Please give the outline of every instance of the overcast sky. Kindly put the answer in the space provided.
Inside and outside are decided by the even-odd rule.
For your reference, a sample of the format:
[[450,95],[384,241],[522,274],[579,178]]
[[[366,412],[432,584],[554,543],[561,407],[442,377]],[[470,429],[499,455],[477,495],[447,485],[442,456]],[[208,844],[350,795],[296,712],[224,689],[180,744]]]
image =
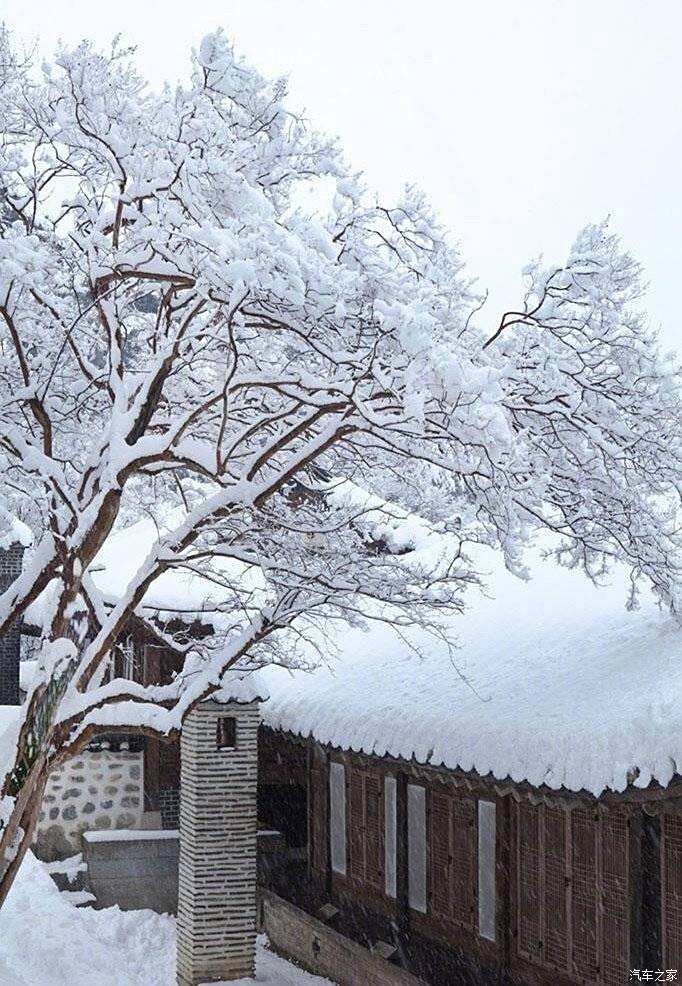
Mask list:
[[366,172],[370,184],[391,196],[408,180],[424,188],[457,238],[470,269],[491,292],[486,317],[492,322],[520,297],[520,267],[540,252],[549,262],[562,261],[578,228],[607,215],[630,249],[644,265],[649,283],[648,310],[668,346],[682,349],[682,331],[678,314],[682,209],[682,62],[679,55],[682,32],[681,0],[354,0],[120,0],[106,5],[98,0],[0,0],[0,16],[23,39],[39,40],[42,53],[50,54],[59,38],[70,43],[87,36],[105,44],[118,32],[138,46],[142,70],[154,84],[186,74],[188,50],[208,31],[223,25],[244,55],[266,74],[290,74],[291,105],[304,109],[318,127],[340,136],[350,161]]

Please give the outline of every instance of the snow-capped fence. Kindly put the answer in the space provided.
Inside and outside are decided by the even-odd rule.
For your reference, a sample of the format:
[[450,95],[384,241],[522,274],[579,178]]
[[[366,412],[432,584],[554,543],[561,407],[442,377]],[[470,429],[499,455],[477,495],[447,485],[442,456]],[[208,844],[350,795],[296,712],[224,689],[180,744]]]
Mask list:
[[181,786],[178,924],[178,986],[196,986],[201,983],[238,979],[253,975],[256,937],[257,773],[257,735],[260,716],[257,701],[243,703],[207,701],[197,706],[184,721],[181,739]]

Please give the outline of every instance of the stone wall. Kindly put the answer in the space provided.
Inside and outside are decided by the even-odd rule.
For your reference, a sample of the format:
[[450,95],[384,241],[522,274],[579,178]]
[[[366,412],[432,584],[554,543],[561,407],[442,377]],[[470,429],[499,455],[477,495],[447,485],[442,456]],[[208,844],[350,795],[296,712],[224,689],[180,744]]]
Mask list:
[[341,986],[356,986],[361,983],[365,986],[425,986],[424,981],[372,953],[367,949],[325,925],[320,921],[269,891],[262,891],[262,922],[263,928],[274,950],[280,954],[294,961],[312,973],[330,978]]
[[88,751],[68,762],[50,776],[46,789],[36,835],[35,852],[43,860],[53,860],[66,857],[82,851],[82,833],[88,830],[131,829],[140,828],[144,807],[143,768],[143,753],[123,750],[119,752],[103,750],[98,752]]

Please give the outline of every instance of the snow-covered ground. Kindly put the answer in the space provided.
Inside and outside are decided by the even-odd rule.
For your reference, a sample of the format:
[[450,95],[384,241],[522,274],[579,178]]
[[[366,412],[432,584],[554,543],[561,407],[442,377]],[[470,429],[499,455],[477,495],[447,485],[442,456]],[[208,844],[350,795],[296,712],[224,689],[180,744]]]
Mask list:
[[[175,986],[175,923],[172,918],[147,911],[122,912],[118,907],[97,911],[87,908],[76,908],[59,892],[42,864],[29,854],[0,913],[0,986],[166,986]],[[327,980],[307,974],[272,953],[259,941],[256,981],[267,986],[333,986]],[[242,980],[241,985],[253,984],[253,980]],[[229,986],[241,986],[233,981]]]

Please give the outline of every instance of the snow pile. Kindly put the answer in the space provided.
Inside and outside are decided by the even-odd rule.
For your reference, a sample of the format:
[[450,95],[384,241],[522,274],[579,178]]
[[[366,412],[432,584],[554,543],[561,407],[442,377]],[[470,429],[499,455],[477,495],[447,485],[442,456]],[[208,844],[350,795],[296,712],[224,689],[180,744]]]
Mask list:
[[[117,907],[98,910],[74,907],[65,894],[60,894],[44,867],[29,852],[0,914],[0,986],[111,986],[175,986],[175,922],[173,918],[148,911],[123,912]],[[257,957],[256,981],[267,986],[334,986],[328,981],[305,973],[267,950],[260,938]],[[229,986],[252,986],[254,980],[242,980]]]
[[241,704],[246,704],[256,701],[264,701],[268,699],[269,693],[260,671],[251,670],[245,671],[237,667],[226,670],[221,677],[221,689],[211,696],[213,700],[221,703],[234,702]]
[[327,666],[307,675],[272,667],[264,673],[272,698],[262,707],[266,724],[343,748],[467,770],[540,785],[601,793],[606,787],[623,791],[632,775],[642,787],[654,778],[665,786],[682,762],[682,635],[678,624],[661,612],[651,596],[644,598],[640,611],[626,612],[627,575],[616,571],[610,585],[597,588],[580,573],[541,559],[539,550],[530,558],[531,580],[526,583],[507,572],[498,554],[480,547],[474,559],[486,575],[487,597],[471,591],[467,613],[451,619],[446,631],[457,650],[422,630],[397,631],[385,623],[369,623],[369,629],[336,630]]
[[62,896],[42,865],[29,852],[0,914],[0,986],[72,986],[77,983],[87,986],[169,986],[174,982],[175,944],[175,925],[172,919],[149,911],[125,912],[112,908],[99,911],[76,908]]
[[25,548],[29,546],[33,543],[33,535],[29,527],[15,516],[4,509],[0,509],[0,550],[6,550],[13,546],[18,544]]
[[[267,948],[265,940],[262,935],[258,940],[256,962],[256,982],[268,986],[336,986],[330,980],[310,974],[298,968],[274,953]],[[234,981],[223,984],[223,986],[253,986],[254,980],[249,979]]]
[[33,683],[37,669],[38,664],[37,660],[22,660],[19,665],[20,681],[20,689],[24,692],[28,692]]

